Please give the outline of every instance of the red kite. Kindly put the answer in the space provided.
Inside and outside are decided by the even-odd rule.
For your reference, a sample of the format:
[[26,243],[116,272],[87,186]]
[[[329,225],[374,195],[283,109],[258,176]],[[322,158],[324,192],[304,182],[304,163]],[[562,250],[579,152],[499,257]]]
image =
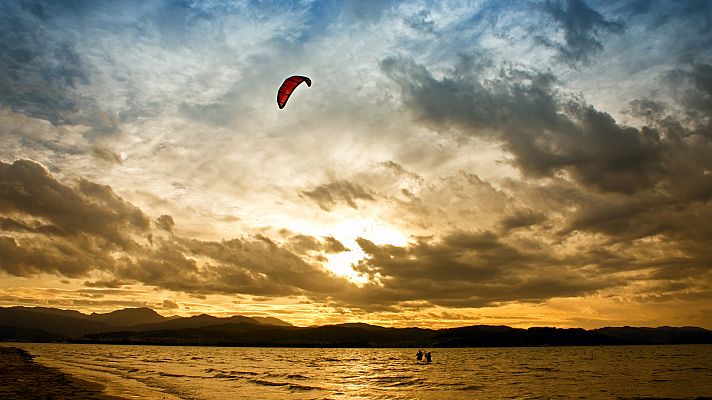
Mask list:
[[291,76],[284,81],[278,91],[277,96],[277,103],[280,109],[284,108],[290,96],[297,86],[303,82],[307,82],[306,83],[309,88],[311,85],[311,81],[308,77],[302,76]]

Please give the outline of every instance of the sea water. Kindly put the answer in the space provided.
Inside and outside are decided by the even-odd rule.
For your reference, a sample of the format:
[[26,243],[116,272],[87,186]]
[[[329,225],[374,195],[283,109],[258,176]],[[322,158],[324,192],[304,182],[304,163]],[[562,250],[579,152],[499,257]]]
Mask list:
[[417,349],[335,349],[263,348],[54,344],[19,344],[12,345],[29,350],[41,364],[58,368],[68,373],[106,385],[108,393],[130,398],[188,399],[449,399],[532,398],[592,399],[685,398],[712,397],[712,345],[571,347],[427,349],[433,353],[433,363],[418,363],[415,356]]

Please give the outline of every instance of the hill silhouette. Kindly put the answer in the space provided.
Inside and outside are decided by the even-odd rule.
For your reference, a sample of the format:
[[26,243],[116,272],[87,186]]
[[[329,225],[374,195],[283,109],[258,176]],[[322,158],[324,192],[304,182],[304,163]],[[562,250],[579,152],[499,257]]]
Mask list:
[[200,328],[215,325],[230,323],[245,323],[257,325],[263,325],[255,319],[243,316],[234,316],[223,318],[221,318],[205,314],[199,314],[201,315],[173,319],[155,323],[142,324],[138,324],[131,327],[131,331],[173,330],[191,328]]
[[223,318],[203,314],[189,317],[167,318],[148,308],[125,309],[103,314],[84,314],[76,311],[45,308],[12,307],[0,309],[0,340],[49,342],[47,341],[70,341],[88,343],[187,345],[325,347],[466,347],[623,345],[712,343],[712,331],[696,327],[610,327],[588,330],[577,328],[534,327],[525,329],[502,326],[478,325],[444,329],[404,328],[390,328],[362,323],[352,323],[307,327],[297,327],[273,317],[253,318],[239,315]]
[[84,316],[77,316],[72,312],[65,312],[43,308],[37,309],[21,307],[12,307],[10,308],[0,308],[0,326],[7,328],[15,328],[26,329],[45,332],[47,334],[58,335],[63,338],[74,338],[81,337],[88,333],[114,331],[115,327],[102,322],[91,320],[87,315],[79,313]]
[[88,334],[106,332],[112,332],[125,330],[136,331],[169,330],[189,328],[197,328],[218,324],[247,322],[258,325],[269,325],[292,326],[286,322],[273,317],[258,319],[242,316],[236,316],[221,318],[204,314],[190,317],[166,317],[149,308],[128,308],[107,313],[99,313],[85,314],[77,311],[43,307],[0,307],[0,340],[13,340],[46,341],[79,339]]
[[148,308],[144,307],[142,308],[129,308],[118,310],[103,314],[99,313],[93,313],[88,316],[92,320],[101,322],[115,326],[131,326],[139,324],[161,323],[169,319]]

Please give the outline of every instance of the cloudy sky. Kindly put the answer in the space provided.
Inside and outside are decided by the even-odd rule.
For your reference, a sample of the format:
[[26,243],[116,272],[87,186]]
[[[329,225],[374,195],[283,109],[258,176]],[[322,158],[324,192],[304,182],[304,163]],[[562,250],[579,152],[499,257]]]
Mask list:
[[[95,312],[147,305],[164,314],[271,315],[299,325],[360,321],[383,325],[437,327],[482,324],[521,326],[694,325],[712,328],[712,24],[712,2],[706,1],[384,1],[76,1],[0,1],[0,306],[41,305]],[[275,105],[276,90],[287,76],[309,75],[312,87],[300,86],[282,111]]]

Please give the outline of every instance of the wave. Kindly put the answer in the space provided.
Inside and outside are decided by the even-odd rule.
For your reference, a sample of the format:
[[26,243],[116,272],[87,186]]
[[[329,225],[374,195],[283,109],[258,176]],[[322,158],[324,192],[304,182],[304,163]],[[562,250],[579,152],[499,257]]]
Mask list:
[[[117,387],[129,380],[141,383],[125,385],[131,388],[142,387],[185,398],[215,398],[215,393],[245,395],[257,398],[284,399],[323,398],[413,398],[412,394],[421,391],[428,392],[423,398],[490,398],[507,395],[514,398],[548,398],[554,392],[565,398],[581,397],[659,400],[672,393],[680,399],[702,399],[712,393],[712,386],[709,382],[709,360],[712,356],[712,346],[696,346],[699,355],[675,359],[666,364],[659,354],[684,355],[690,351],[683,347],[603,348],[595,359],[607,360],[606,364],[596,364],[581,357],[589,354],[591,349],[566,348],[551,359],[541,359],[541,349],[505,349],[487,352],[488,357],[480,357],[486,351],[479,349],[442,349],[437,363],[417,365],[409,350],[391,349],[373,349],[363,356],[354,358],[354,351],[334,349],[327,350],[309,349],[290,350],[205,348],[199,357],[193,348],[136,347],[122,346],[110,347],[113,359],[96,353],[109,351],[100,346],[52,345],[31,344],[26,346],[39,353],[39,360],[90,379],[99,377]],[[648,355],[644,364],[628,355],[633,351]],[[636,373],[641,365],[649,366],[655,373],[641,375]],[[134,398],[161,398],[155,395]],[[137,350],[145,351],[136,357]]]
[[[391,384],[396,383],[406,382],[417,378],[411,375],[391,375],[389,376],[378,376],[366,377],[366,380],[377,383]],[[422,379],[421,377],[417,379]]]
[[289,382],[279,382],[271,381],[260,379],[250,379],[249,381],[255,384],[264,386],[275,387],[283,387],[291,391],[300,391],[321,390],[322,388],[314,386],[305,385]]
[[422,386],[426,385],[427,381],[425,378],[414,378],[414,379],[397,382],[387,385],[384,386],[389,387],[396,387],[417,386]]
[[526,367],[530,370],[528,371],[535,371],[554,372],[558,372],[559,370],[560,369],[549,367]]
[[[670,400],[671,397],[665,397],[647,396],[625,397],[620,397],[619,395],[618,399],[621,400]],[[706,396],[698,396],[696,397],[675,397],[671,399],[677,400],[712,400],[712,397]]]
[[250,371],[238,371],[232,370],[231,369],[230,374],[239,375],[244,375],[255,376],[259,375],[259,373]]
[[324,390],[320,387],[312,386],[296,384],[295,383],[291,383],[287,386],[290,391],[303,391],[320,390]]
[[162,372],[158,372],[159,375],[165,377],[185,378],[196,378],[200,379],[205,378],[204,376],[192,375],[182,374],[172,373]]

